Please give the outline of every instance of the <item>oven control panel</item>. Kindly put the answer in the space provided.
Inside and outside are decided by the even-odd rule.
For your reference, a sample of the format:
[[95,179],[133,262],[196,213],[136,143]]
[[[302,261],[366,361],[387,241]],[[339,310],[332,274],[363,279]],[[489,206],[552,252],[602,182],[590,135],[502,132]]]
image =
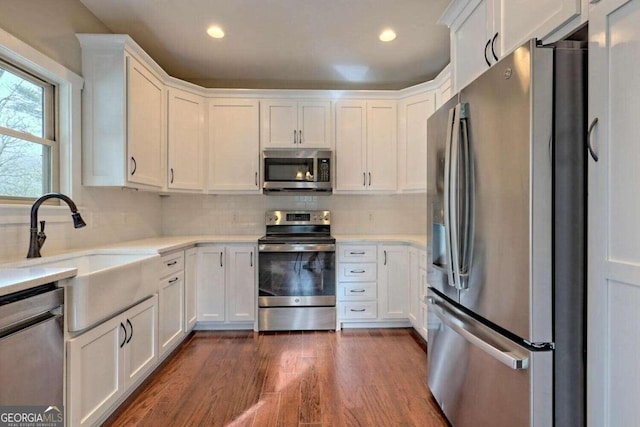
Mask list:
[[330,225],[330,211],[267,211],[265,215],[265,221],[266,225]]

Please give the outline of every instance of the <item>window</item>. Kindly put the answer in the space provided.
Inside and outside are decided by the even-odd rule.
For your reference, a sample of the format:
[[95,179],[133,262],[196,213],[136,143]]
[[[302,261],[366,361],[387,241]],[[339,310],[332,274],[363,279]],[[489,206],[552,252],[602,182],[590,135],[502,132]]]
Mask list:
[[47,192],[57,191],[58,151],[55,128],[55,115],[54,86],[33,75],[0,60],[0,198],[4,201],[16,201],[34,199]]

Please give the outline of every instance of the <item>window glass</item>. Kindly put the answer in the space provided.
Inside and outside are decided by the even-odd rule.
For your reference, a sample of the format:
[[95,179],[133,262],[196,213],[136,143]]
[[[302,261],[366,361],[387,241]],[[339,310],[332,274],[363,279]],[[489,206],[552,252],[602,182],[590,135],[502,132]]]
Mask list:
[[53,179],[57,165],[57,144],[55,140],[54,118],[53,86],[35,77],[4,62],[0,62],[0,199],[31,199],[56,189],[56,184]]

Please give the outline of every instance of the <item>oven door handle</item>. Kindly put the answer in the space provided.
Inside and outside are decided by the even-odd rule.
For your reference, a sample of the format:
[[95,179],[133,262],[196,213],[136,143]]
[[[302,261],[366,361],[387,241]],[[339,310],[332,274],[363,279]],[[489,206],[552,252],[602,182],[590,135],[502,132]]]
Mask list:
[[335,252],[335,244],[260,244],[259,247],[259,252]]

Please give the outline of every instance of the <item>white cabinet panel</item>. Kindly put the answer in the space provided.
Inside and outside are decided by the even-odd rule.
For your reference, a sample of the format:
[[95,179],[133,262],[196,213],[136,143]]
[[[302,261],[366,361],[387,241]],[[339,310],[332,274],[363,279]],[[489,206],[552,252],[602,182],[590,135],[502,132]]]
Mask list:
[[157,359],[158,353],[158,336],[157,332],[158,316],[158,306],[156,297],[151,298],[127,311],[125,318],[125,327],[128,328],[128,335],[126,339],[125,346],[124,380],[127,388],[135,383],[147,374]]
[[637,397],[640,393],[640,377],[634,368],[640,348],[640,335],[637,331],[640,309],[640,223],[637,219],[640,208],[640,196],[637,190],[640,147],[637,143],[637,118],[640,113],[640,77],[637,71],[640,67],[640,0],[603,0],[591,6],[589,24],[589,121],[595,124],[589,141],[599,157],[597,163],[589,157],[588,310],[588,354],[587,417],[591,426],[617,426],[637,424]]
[[336,105],[336,190],[353,191],[365,191],[366,185],[366,103],[362,101],[339,101]]
[[170,88],[168,92],[169,99],[168,106],[168,185],[169,189],[188,190],[203,190],[203,149],[205,131],[204,126],[204,101],[202,97],[178,89]]
[[191,248],[185,251],[185,265],[184,269],[185,279],[185,327],[184,325],[185,332],[190,332],[193,328],[197,320],[197,265],[198,257],[196,248]]
[[407,318],[408,310],[408,278],[407,246],[401,246],[381,245],[378,249],[378,312],[380,318],[385,319],[390,319]]
[[128,178],[129,182],[159,187],[164,187],[164,171],[163,166],[166,129],[165,124],[165,104],[164,87],[161,81],[145,68],[140,62],[129,56],[127,60],[127,148],[130,160],[130,168]]
[[331,105],[329,101],[299,101],[298,100],[261,100],[262,142],[263,149],[268,148],[331,148],[330,119]]
[[159,294],[159,352],[161,356],[173,348],[182,339],[184,322],[184,273],[182,272],[169,276],[161,280]]
[[228,262],[226,279],[227,279],[228,301],[228,321],[255,321],[255,315],[257,296],[256,292],[255,279],[256,251],[254,246],[243,246],[230,246],[226,248]]
[[213,192],[260,193],[259,164],[259,105],[257,100],[227,99],[211,99],[209,105],[209,145],[208,162],[208,189]]
[[491,56],[491,46],[487,46],[487,42],[490,42],[493,35],[493,14],[491,0],[472,0],[467,9],[460,21],[452,26],[451,38],[454,78],[454,83],[457,93],[490,66],[487,61],[491,63],[495,61]]
[[399,157],[398,161],[400,182],[400,189],[406,191],[417,191],[426,192],[427,184],[427,120],[435,110],[435,94],[432,90],[400,101],[399,142]]
[[375,262],[377,259],[377,249],[376,245],[346,245],[340,244],[338,247],[338,260],[342,262],[360,263],[363,262]]
[[221,322],[225,320],[225,267],[226,259],[224,246],[204,246],[198,248],[198,267],[197,292],[198,296],[197,305],[197,313],[198,321],[216,321]]
[[204,246],[198,248],[198,322],[230,323],[254,322],[256,313],[257,292],[255,276],[256,272],[256,245],[239,245],[224,246]]
[[336,103],[336,192],[368,192],[372,191],[393,192],[397,190],[397,112],[396,101],[359,101],[345,100]]

